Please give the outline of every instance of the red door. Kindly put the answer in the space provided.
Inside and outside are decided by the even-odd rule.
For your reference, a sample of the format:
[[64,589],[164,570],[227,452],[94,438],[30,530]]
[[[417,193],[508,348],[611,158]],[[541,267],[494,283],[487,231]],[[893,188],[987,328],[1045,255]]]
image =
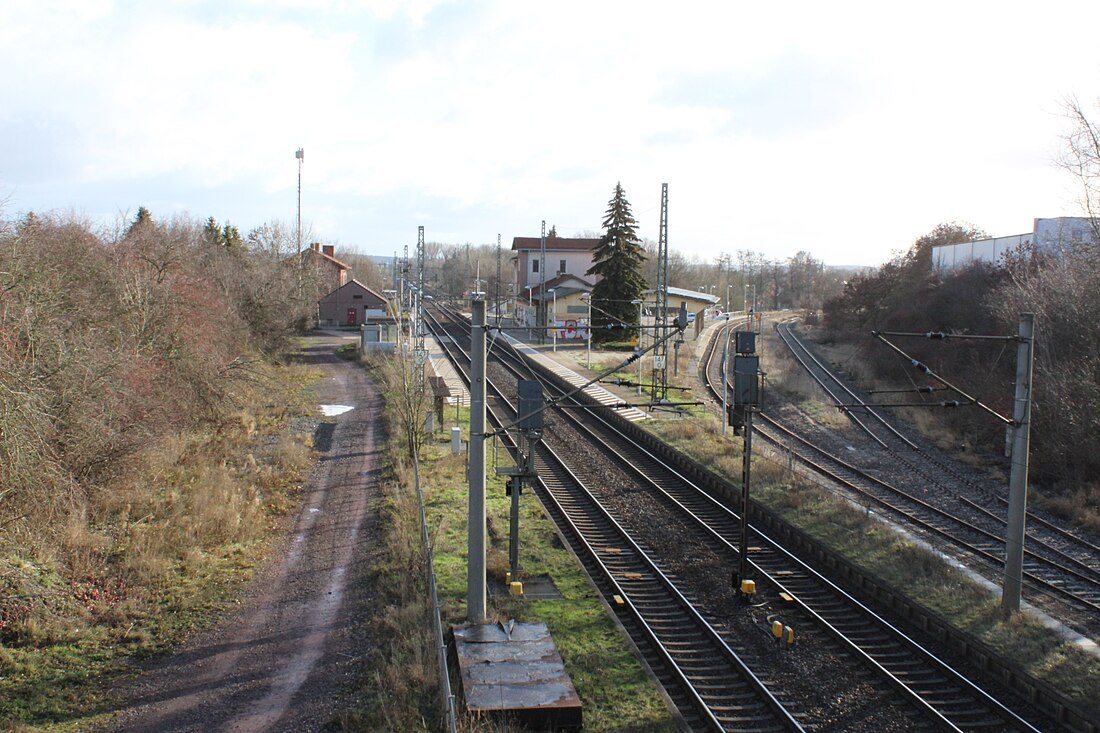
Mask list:
[[347,314],[346,325],[351,326],[357,325],[357,312],[356,308],[352,307],[347,309]]

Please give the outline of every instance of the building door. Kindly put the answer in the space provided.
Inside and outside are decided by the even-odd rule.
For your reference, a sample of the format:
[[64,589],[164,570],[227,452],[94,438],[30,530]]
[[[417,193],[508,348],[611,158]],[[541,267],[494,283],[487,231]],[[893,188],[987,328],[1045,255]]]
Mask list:
[[351,326],[357,325],[357,309],[353,307],[347,309],[347,314],[346,325]]

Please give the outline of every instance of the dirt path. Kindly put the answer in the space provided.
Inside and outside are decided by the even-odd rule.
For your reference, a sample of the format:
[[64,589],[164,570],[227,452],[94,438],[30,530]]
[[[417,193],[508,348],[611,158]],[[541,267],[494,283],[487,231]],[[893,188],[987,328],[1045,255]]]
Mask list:
[[307,485],[304,503],[284,542],[284,550],[255,579],[239,612],[191,641],[179,652],[151,663],[128,698],[128,708],[112,730],[140,732],[231,731],[235,733],[320,730],[353,700],[367,642],[362,626],[363,610],[370,599],[364,580],[374,516],[372,507],[377,491],[381,441],[374,436],[380,397],[361,369],[332,355],[338,341],[318,336],[307,346],[305,361],[326,375],[317,388],[318,403],[353,406],[352,410],[333,418],[323,418],[315,434],[315,448],[323,454]]

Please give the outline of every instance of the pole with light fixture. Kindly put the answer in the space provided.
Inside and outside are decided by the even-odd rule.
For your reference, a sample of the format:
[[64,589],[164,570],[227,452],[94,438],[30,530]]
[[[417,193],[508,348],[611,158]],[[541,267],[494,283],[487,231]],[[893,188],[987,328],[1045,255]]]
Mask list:
[[557,349],[557,329],[556,306],[556,288],[552,288],[548,291],[553,297],[552,320],[553,350],[555,353]]
[[586,299],[588,310],[586,325],[587,357],[587,368],[591,370],[591,356],[592,328],[592,295],[590,291],[587,295]]
[[304,158],[304,148],[300,148],[295,151],[295,156],[298,162],[297,208],[297,245],[298,267],[298,294],[301,298],[302,290],[302,236],[301,213],[301,191],[302,169]]

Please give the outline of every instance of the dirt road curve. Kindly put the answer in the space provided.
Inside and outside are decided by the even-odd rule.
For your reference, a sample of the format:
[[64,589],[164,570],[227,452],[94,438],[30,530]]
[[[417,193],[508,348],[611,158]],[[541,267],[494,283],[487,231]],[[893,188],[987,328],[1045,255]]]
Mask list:
[[356,408],[334,418],[323,418],[315,434],[315,447],[323,454],[306,487],[305,501],[284,542],[284,550],[257,577],[239,612],[187,644],[179,653],[152,662],[128,698],[128,709],[112,730],[155,733],[223,731],[238,733],[320,730],[352,701],[367,639],[360,625],[369,596],[363,579],[373,524],[373,507],[380,459],[374,433],[379,397],[361,369],[332,355],[337,339],[318,337],[307,347],[305,360],[326,375],[317,388],[318,404],[350,405]]

